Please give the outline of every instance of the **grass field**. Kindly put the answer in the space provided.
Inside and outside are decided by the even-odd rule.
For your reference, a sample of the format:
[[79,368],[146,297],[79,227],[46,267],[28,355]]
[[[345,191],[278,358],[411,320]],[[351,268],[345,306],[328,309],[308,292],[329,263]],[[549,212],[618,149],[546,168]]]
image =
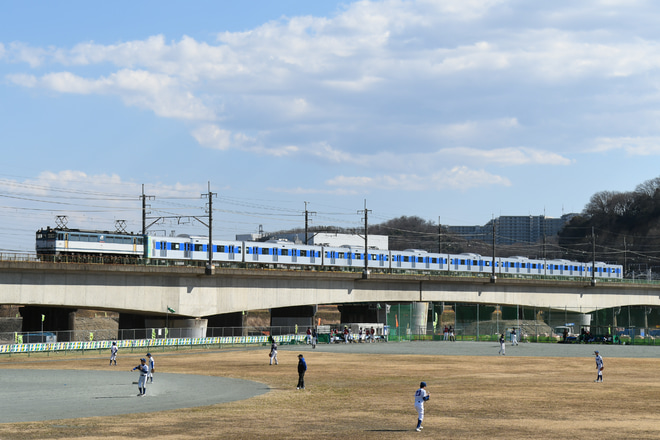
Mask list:
[[[260,349],[212,352],[158,353],[158,371],[163,372],[233,377],[262,382],[272,388],[268,394],[233,403],[153,413],[0,425],[0,439],[100,439],[117,438],[182,439],[392,439],[422,438],[451,439],[660,439],[660,359],[605,358],[604,384],[595,384],[595,363],[589,358],[549,358],[537,357],[388,355],[305,352],[309,367],[306,377],[307,390],[297,391],[297,351],[281,350],[279,366],[268,366],[268,349]],[[105,358],[62,359],[44,363],[45,357],[0,357],[0,377],[3,368],[76,369],[108,369]],[[423,432],[414,432],[417,417],[412,398],[421,380],[426,380],[432,398],[427,403]],[[125,356],[119,360],[127,365],[138,356]]]

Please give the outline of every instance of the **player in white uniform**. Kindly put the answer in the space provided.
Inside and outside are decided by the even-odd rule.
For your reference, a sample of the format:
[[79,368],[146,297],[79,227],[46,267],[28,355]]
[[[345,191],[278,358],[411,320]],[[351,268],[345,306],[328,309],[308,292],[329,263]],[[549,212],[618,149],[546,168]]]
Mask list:
[[118,351],[117,343],[114,340],[112,343],[111,350],[110,365],[112,365],[114,361],[114,365],[117,366],[116,359]]
[[146,395],[146,380],[149,369],[148,365],[146,363],[146,359],[141,357],[141,364],[133,368],[131,371],[138,370],[140,371],[140,374],[138,382],[139,396],[141,397]]
[[417,433],[423,429],[422,424],[421,426],[424,416],[424,402],[428,401],[430,397],[430,393],[427,392],[426,387],[427,386],[426,382],[421,382],[420,387],[415,393],[415,408],[418,413],[418,421],[416,429]]
[[595,358],[597,370],[597,378],[594,382],[601,382],[602,384],[603,378],[603,359],[598,350],[597,350],[593,353],[595,354]]
[[149,352],[145,355],[149,358],[148,365],[149,370],[147,378],[152,384],[153,382],[153,375],[155,368],[155,362],[153,357]]
[[277,345],[275,339],[273,338],[271,346],[271,350],[269,354],[270,360],[270,364],[268,365],[273,365],[274,361],[275,365],[278,365],[277,352]]

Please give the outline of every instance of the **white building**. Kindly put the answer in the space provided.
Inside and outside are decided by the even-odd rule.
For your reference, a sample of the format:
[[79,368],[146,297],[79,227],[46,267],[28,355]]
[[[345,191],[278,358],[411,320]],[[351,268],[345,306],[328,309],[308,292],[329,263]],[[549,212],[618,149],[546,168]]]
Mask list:
[[[311,245],[333,247],[340,247],[344,246],[357,247],[364,247],[365,241],[363,236],[351,234],[320,232],[308,232],[308,244]],[[264,236],[268,236],[273,239],[284,239],[296,243],[304,243],[304,232],[299,233],[263,234],[244,234],[236,235],[236,240],[241,241],[253,241],[258,240]],[[369,234],[367,244],[370,249],[389,250],[389,245],[388,236],[374,235]]]

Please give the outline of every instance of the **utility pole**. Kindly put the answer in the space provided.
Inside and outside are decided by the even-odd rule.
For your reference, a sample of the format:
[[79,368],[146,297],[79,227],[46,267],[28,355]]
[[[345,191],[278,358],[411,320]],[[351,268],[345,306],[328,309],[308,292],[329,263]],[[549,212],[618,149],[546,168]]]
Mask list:
[[[142,184],[142,194],[140,197],[142,200],[142,235],[145,236],[146,234],[146,220],[147,210],[146,212],[147,206],[146,201],[147,199],[151,200],[155,199],[155,196],[149,195],[145,195],[144,186],[144,184]],[[146,245],[145,248],[146,250]]]
[[622,276],[625,277],[626,277],[627,271],[627,248],[626,237],[625,234],[623,239],[624,243],[624,255],[623,272]]
[[208,261],[205,273],[209,275],[213,274],[214,270],[213,262],[212,257],[213,259],[212,224],[212,211],[213,213],[212,201],[214,196],[217,196],[217,193],[211,192],[210,185],[210,180],[208,183],[208,193],[200,195],[203,197],[208,198],[209,201],[208,206],[208,225],[209,233],[208,256]]
[[364,210],[359,210],[358,213],[360,214],[364,213],[364,242],[365,240],[364,247],[364,264],[363,279],[367,279],[369,274],[368,267],[368,214],[373,211],[367,209],[366,198],[364,201]]
[[596,255],[595,252],[596,247],[595,236],[594,228],[592,225],[592,276],[591,285],[594,286],[596,285],[595,270]]
[[305,216],[305,239],[304,241],[305,245],[308,245],[308,230],[309,214],[315,215],[317,213],[315,212],[311,212],[307,210],[307,206],[308,202],[306,201],[304,202],[305,206],[305,212],[304,210]]
[[438,216],[438,253],[442,253],[441,237],[442,229],[440,220],[440,216]]
[[495,283],[497,279],[496,274],[496,250],[495,246],[496,242],[496,224],[494,216],[493,215],[492,224],[492,273],[490,281],[491,283]]

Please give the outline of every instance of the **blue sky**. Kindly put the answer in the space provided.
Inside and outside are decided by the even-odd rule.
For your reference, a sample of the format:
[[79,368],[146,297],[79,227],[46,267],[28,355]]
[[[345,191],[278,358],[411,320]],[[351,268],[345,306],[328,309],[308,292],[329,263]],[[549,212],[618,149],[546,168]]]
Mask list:
[[[321,2],[317,1],[220,1],[64,2],[0,2],[0,128],[3,158],[0,164],[0,250],[33,251],[35,229],[54,225],[57,215],[67,215],[70,228],[113,230],[116,220],[125,220],[129,231],[141,230],[140,191],[152,196],[149,216],[204,216],[209,182],[214,194],[214,237],[232,239],[236,234],[303,226],[305,201],[314,225],[361,226],[365,200],[373,224],[404,215],[455,225],[483,224],[498,215],[546,215],[552,217],[581,210],[597,191],[631,191],[640,183],[659,176],[660,130],[657,125],[660,97],[660,5],[650,1],[601,0],[537,2],[518,0],[484,0]],[[152,226],[154,231],[204,233],[204,225],[170,220]]]

